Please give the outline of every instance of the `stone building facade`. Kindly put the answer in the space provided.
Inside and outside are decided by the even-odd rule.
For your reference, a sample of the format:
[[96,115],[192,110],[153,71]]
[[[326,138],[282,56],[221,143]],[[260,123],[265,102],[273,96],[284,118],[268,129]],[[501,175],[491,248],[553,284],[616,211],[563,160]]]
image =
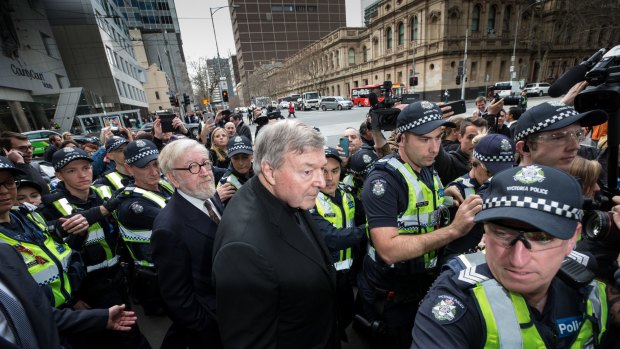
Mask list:
[[[554,81],[565,71],[602,47],[611,47],[620,43],[620,31],[602,23],[600,16],[608,16],[612,24],[613,13],[618,14],[619,5],[606,2],[610,7],[607,12],[597,7],[598,21],[589,21],[587,10],[593,4],[580,4],[574,0],[552,0],[542,1],[520,0],[382,0],[377,5],[377,10],[365,28],[339,28],[287,59],[283,67],[252,77],[259,80],[269,79],[278,87],[273,96],[317,90],[323,95],[335,95],[350,96],[351,88],[378,83],[388,80],[405,84],[410,92],[420,93],[422,98],[440,101],[442,92],[448,89],[453,99],[460,99],[462,86],[456,83],[460,62],[465,61],[465,98],[469,99],[485,93],[487,86],[491,86],[496,82],[514,79],[523,82]],[[413,75],[414,67],[419,83],[416,87],[409,86],[409,77]],[[467,60],[463,59],[467,40]],[[511,62],[514,50],[514,69]]]

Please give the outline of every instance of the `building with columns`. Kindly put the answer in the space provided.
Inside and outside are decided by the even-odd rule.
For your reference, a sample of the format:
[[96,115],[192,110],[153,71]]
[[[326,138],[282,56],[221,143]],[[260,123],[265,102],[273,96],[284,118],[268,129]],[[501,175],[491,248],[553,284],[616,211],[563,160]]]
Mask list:
[[[447,88],[453,99],[460,99],[462,86],[456,83],[460,61],[465,61],[465,98],[469,99],[484,94],[487,88],[496,82],[514,79],[523,82],[552,82],[568,69],[588,57],[601,47],[612,47],[620,42],[620,30],[603,23],[613,23],[613,12],[617,14],[619,5],[601,1],[601,6],[611,7],[602,13],[600,8],[589,10],[592,5],[574,0],[561,1],[557,0],[538,1],[522,0],[382,0],[375,4],[376,11],[367,11],[367,28],[339,28],[290,57],[280,69],[270,69],[267,74],[252,77],[258,81],[269,78],[278,87],[272,97],[307,91],[318,91],[323,95],[335,95],[350,96],[351,88],[390,80],[406,84],[410,92],[420,93],[422,98],[441,101],[441,95]],[[415,73],[420,84],[409,87],[409,77]],[[587,20],[596,15],[599,21]],[[514,69],[512,62],[513,50],[515,58]],[[464,56],[467,42],[467,60]]]

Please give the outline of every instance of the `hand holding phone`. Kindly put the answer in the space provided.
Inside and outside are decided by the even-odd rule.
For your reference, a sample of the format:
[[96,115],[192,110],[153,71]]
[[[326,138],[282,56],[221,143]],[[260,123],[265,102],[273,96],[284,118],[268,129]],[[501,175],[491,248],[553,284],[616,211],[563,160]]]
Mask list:
[[162,133],[163,132],[174,132],[173,122],[172,122],[175,116],[174,114],[160,114],[159,117],[161,124]]
[[460,100],[454,102],[448,103],[444,106],[449,106],[451,107],[451,111],[455,114],[452,115],[456,115],[461,114],[466,112],[466,109],[465,100]]
[[339,146],[341,147],[344,154],[344,157],[349,157],[349,139],[345,137],[341,137],[339,140]]

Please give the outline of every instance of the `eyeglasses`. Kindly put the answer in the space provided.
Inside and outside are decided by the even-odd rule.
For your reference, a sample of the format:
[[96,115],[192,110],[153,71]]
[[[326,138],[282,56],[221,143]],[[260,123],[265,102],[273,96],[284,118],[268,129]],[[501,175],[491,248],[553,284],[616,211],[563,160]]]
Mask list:
[[576,130],[568,131],[558,131],[550,133],[541,134],[533,137],[532,141],[536,142],[547,143],[557,145],[565,145],[570,141],[575,140],[578,142],[582,142],[585,138],[585,133],[580,129]]
[[3,186],[8,190],[14,189],[18,187],[19,183],[17,182],[13,179],[10,179],[3,182],[0,182],[0,186]]
[[520,240],[529,251],[536,252],[556,248],[562,245],[562,241],[565,240],[558,239],[542,231],[526,231],[514,229],[494,222],[485,224],[485,235],[490,238],[504,248],[511,248]]
[[171,168],[174,170],[183,170],[188,171],[193,174],[198,174],[204,166],[207,171],[211,170],[213,164],[209,161],[205,161],[201,164],[194,162],[190,163],[188,167],[184,168]]
[[12,147],[15,149],[21,152],[26,152],[30,150],[33,150],[33,146],[31,145],[26,145],[28,146],[24,146]]

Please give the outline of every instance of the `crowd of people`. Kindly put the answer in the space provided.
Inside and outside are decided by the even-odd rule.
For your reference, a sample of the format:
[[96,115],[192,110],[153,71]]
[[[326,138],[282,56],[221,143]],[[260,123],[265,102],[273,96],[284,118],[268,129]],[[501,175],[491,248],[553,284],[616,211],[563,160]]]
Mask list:
[[[369,348],[615,348],[620,320],[618,246],[592,240],[583,234],[583,202],[600,200],[606,162],[598,160],[602,153],[581,146],[586,130],[605,123],[609,115],[600,109],[579,114],[570,104],[579,90],[574,88],[562,100],[545,102],[525,110],[524,104],[504,110],[503,100],[477,100],[473,116],[453,115],[452,108],[425,100],[402,106],[391,135],[373,126],[371,112],[358,127],[346,127],[340,136],[348,139],[348,149],[326,144],[320,131],[304,124],[290,110],[288,118],[255,110],[246,121],[258,125],[254,138],[242,114],[221,110],[213,117],[184,116],[201,124],[196,140],[178,116],[171,121],[175,132],[163,132],[161,119],[156,118],[151,132],[103,129],[98,144],[81,145],[53,135],[44,157],[55,169],[50,179],[33,163],[32,147],[26,136],[5,130],[0,136],[3,153],[0,162],[0,264],[0,348],[151,348],[129,307],[139,305],[147,316],[167,316],[171,321],[160,348],[339,348],[349,342],[353,333]],[[620,226],[620,215],[612,215],[613,222]]]

